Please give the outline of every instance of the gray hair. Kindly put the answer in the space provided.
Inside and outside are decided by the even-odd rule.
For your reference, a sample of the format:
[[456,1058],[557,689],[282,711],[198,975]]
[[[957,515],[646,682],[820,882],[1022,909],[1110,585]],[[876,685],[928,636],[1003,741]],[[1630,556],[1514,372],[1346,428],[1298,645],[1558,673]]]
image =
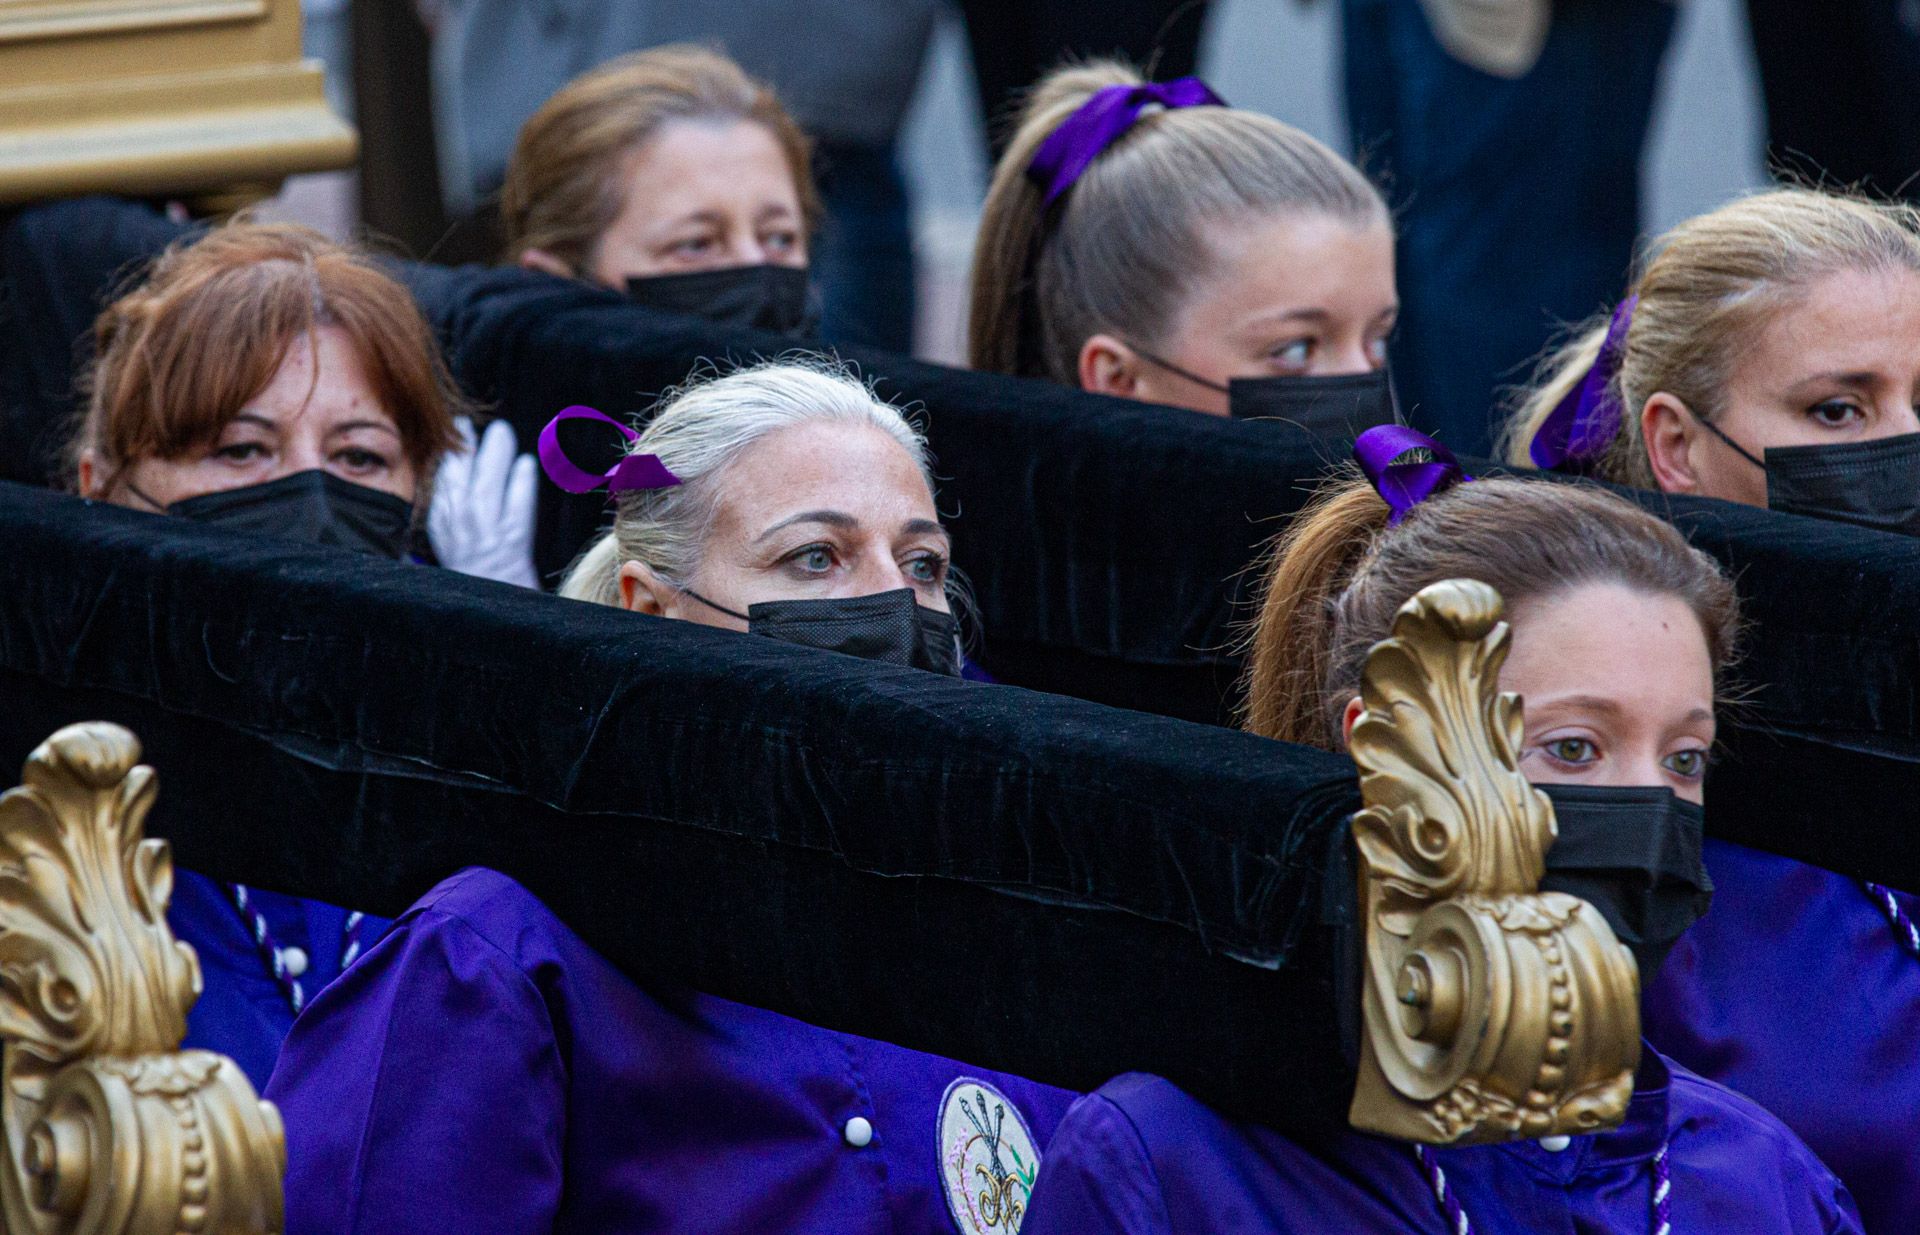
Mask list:
[[1361,224],[1390,221],[1381,196],[1356,167],[1310,135],[1265,115],[1215,105],[1147,113],[1089,166],[1050,213],[1026,172],[1039,146],[1102,87],[1140,84],[1140,75],[1113,61],[1058,69],[1035,87],[990,186],[979,229],[971,293],[969,351],[972,368],[1076,384],[1078,353],[1088,337],[1115,330],[1146,346],[1162,344],[1177,312],[1217,264],[1201,225],[1292,210],[1321,214]]
[[569,571],[559,591],[562,597],[619,606],[619,570],[628,560],[643,563],[668,582],[683,587],[698,570],[722,495],[721,479],[729,466],[765,436],[788,427],[824,422],[863,425],[884,432],[907,451],[932,489],[925,439],[897,408],[881,400],[841,362],[804,354],[696,380],[667,393],[629,454],[653,454],[683,482],[672,488],[620,492],[612,528],[584,552]]

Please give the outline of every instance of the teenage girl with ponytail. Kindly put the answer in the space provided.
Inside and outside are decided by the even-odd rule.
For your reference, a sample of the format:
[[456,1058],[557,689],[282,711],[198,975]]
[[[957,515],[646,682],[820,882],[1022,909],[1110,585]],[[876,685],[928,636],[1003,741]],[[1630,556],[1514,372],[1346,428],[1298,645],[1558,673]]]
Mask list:
[[[1634,920],[1682,925],[1705,904],[1697,873],[1702,777],[1714,733],[1716,682],[1738,627],[1734,592],[1726,576],[1666,523],[1600,490],[1497,478],[1464,483],[1439,449],[1437,493],[1417,502],[1387,483],[1394,505],[1358,478],[1324,492],[1281,542],[1252,641],[1247,726],[1264,735],[1340,750],[1359,713],[1358,687],[1366,650],[1388,634],[1396,611],[1423,587],[1451,578],[1477,578],[1503,594],[1513,642],[1499,682],[1526,699],[1519,769],[1554,797],[1563,837],[1583,828],[1669,830],[1668,853],[1693,845],[1696,869],[1646,870],[1647,879],[1580,879],[1549,856],[1547,887],[1580,888],[1648,971],[1672,937],[1634,928]],[[1786,1128],[1753,1103],[1643,1047],[1634,1095],[1621,1128],[1597,1135],[1432,1151],[1349,1131],[1292,1139],[1266,1128],[1233,1123],[1155,1076],[1125,1075],[1073,1105],[1056,1133],[1041,1170],[1024,1235],[1115,1233],[1169,1235],[1230,1230],[1464,1232],[1832,1232],[1861,1230],[1846,1190]],[[1362,437],[1359,448],[1377,476],[1416,435],[1390,427]]]
[[[1392,413],[1385,382],[1386,344],[1397,313],[1391,221],[1381,197],[1356,168],[1307,134],[1266,116],[1231,108],[1195,77],[1153,85],[1117,62],[1057,69],[1034,89],[991,182],[980,225],[971,290],[969,351],[972,367],[1222,415],[1228,414],[1231,384],[1235,414],[1288,415],[1300,406],[1298,391],[1335,390],[1378,422]],[[1317,390],[1305,379],[1334,377],[1345,385]],[[1262,386],[1243,386],[1244,379],[1272,379]]]
[[[1708,496],[1913,535],[1920,527],[1920,210],[1829,193],[1791,189],[1752,196],[1682,223],[1662,239],[1620,306],[1546,361],[1539,386],[1524,397],[1507,441],[1509,460],[1641,487]],[[1717,890],[1715,911],[1683,939],[1645,999],[1648,1040],[1689,1066],[1754,1098],[1783,1119],[1847,1182],[1872,1230],[1908,1229],[1920,1202],[1920,902],[1910,895],[1730,843],[1709,841],[1704,855]],[[1782,1009],[1817,1007],[1833,1014],[1790,1015]]]

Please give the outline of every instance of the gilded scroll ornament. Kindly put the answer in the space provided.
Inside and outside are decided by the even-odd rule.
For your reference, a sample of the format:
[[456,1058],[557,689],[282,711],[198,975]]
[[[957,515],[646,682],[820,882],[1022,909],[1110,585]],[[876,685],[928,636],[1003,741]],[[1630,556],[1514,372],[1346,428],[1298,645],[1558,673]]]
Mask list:
[[0,1216],[9,1235],[170,1235],[182,1232],[259,1235],[281,1230],[284,1147],[280,1119],[232,1062],[210,1052],[177,1050],[201,981],[191,947],[174,939],[164,916],[173,878],[166,841],[143,839],[143,825],[157,788],[152,769],[137,765],[139,745],[130,732],[109,724],[84,724],[60,730],[28,757],[21,786],[0,796],[0,1129],[7,1155],[0,1177]]
[[1523,718],[1520,698],[1496,689],[1510,641],[1498,593],[1475,580],[1450,580],[1425,588],[1398,612],[1391,636],[1371,649],[1362,682],[1363,713],[1349,736],[1366,807],[1353,819],[1366,935],[1361,1067],[1350,1119],[1356,1128],[1412,1141],[1457,1144],[1591,1132],[1618,1124],[1624,1117],[1639,1053],[1638,978],[1633,958],[1592,905],[1569,895],[1536,891],[1556,829],[1551,803],[1517,769]]

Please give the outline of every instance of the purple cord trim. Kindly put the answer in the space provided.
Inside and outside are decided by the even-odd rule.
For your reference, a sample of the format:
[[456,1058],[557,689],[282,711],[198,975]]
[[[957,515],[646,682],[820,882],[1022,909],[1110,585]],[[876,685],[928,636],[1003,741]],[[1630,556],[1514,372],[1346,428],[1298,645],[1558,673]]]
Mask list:
[[[282,950],[278,945],[264,916],[253,906],[248,889],[238,883],[225,883],[225,887],[232,902],[251,935],[263,962],[283,991],[294,1014],[298,1016],[304,1008],[305,994],[301,982],[287,971]],[[365,914],[353,912],[348,915],[343,931],[340,969],[343,973],[363,951]]]
[[1876,900],[1887,917],[1897,937],[1916,958],[1920,960],[1920,929],[1900,904],[1890,889],[1873,881],[1862,881],[1865,889]]
[[[1428,1185],[1447,1221],[1449,1235],[1472,1235],[1473,1229],[1470,1219],[1447,1182],[1445,1174],[1426,1145],[1414,1145],[1414,1152],[1424,1171]],[[1670,1142],[1663,1140],[1652,1162],[1652,1183],[1651,1210],[1653,1235],[1672,1235],[1670,1156]]]

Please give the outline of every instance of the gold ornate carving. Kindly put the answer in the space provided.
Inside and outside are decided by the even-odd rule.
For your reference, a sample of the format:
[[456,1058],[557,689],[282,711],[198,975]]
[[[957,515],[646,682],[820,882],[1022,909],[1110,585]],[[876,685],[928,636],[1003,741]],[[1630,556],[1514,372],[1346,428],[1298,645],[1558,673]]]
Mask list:
[[1623,1119],[1639,1054],[1638,977],[1632,957],[1594,908],[1576,897],[1536,891],[1556,829],[1551,803],[1516,768],[1523,721],[1520,698],[1496,689],[1510,639],[1498,593],[1475,580],[1451,580],[1425,588],[1398,612],[1391,636],[1371,649],[1362,684],[1363,713],[1349,736],[1366,807],[1354,819],[1366,937],[1361,1069],[1349,1119],[1359,1129],[1436,1145],[1591,1132]]
[[196,197],[241,186],[269,192],[288,174],[348,166],[358,150],[354,132],[327,109],[318,63],[301,59],[298,0],[0,0],[0,204],[95,191]]
[[140,747],[129,732],[111,724],[86,724],[61,729],[28,758],[21,787],[0,796],[0,1139],[6,1151],[0,1174],[0,1227],[11,1235],[176,1235],[181,1232],[260,1235],[281,1230],[284,1147],[280,1119],[232,1062],[207,1051],[178,1051],[189,1009],[200,991],[200,968],[191,947],[174,939],[164,915],[173,880],[167,842],[142,839],[144,818],[156,795],[153,769],[137,765]]

